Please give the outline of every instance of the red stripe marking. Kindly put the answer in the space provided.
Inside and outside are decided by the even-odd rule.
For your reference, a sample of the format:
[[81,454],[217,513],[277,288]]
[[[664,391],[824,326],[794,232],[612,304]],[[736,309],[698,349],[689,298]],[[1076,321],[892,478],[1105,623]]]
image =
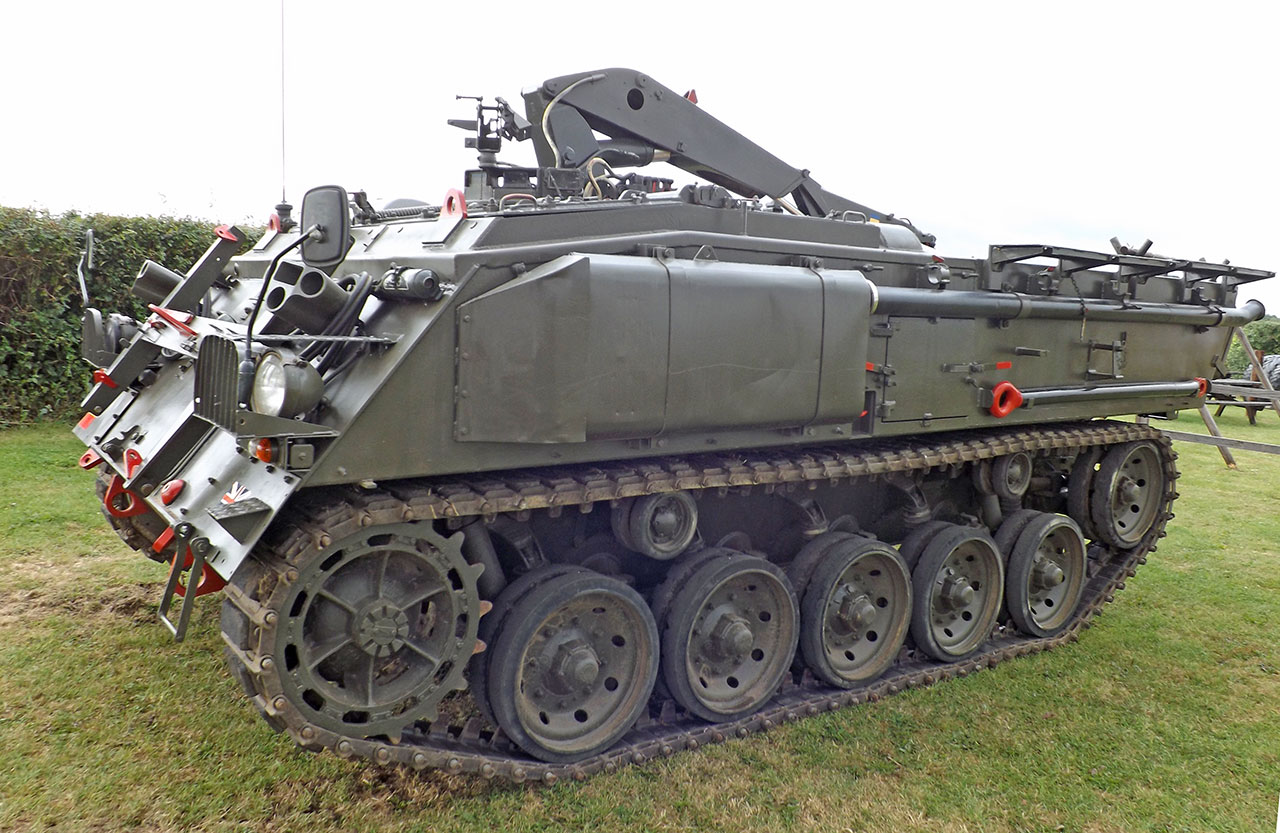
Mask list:
[[[189,335],[196,335],[196,331],[188,326],[186,322],[179,320],[177,316],[173,312],[153,304],[149,304],[148,307],[151,311],[178,329],[184,331]],[[190,321],[195,316],[189,315],[185,321]]]
[[1012,368],[1012,361],[1002,361],[996,363],[996,369],[1001,370],[1007,370]]
[[86,412],[82,417],[77,424],[77,428],[82,429],[88,428],[96,418],[96,416],[90,412]]

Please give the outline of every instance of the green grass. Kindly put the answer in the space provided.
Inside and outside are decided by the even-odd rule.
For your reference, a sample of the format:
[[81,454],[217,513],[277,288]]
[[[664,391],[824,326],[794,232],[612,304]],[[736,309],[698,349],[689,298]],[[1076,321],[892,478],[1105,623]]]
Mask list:
[[[517,788],[429,773],[405,773],[299,752],[260,720],[223,668],[215,602],[198,605],[189,641],[176,646],[153,620],[163,568],[125,549],[98,513],[91,477],[74,466],[82,448],[61,426],[0,431],[0,830],[594,830],[607,831],[680,830],[1161,831],[1272,831],[1280,780],[1280,458],[1237,451],[1240,470],[1228,471],[1214,448],[1180,442],[1181,496],[1167,540],[1079,642],[967,678],[612,775],[548,789]],[[1264,412],[1252,428],[1240,412],[1220,420],[1227,434],[1280,444],[1280,418]],[[1194,413],[1175,427],[1197,430]]]

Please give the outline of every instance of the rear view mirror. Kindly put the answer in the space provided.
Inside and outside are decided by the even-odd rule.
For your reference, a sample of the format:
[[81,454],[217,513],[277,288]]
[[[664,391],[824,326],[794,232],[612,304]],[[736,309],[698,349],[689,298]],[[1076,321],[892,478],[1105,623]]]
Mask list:
[[350,235],[351,223],[347,192],[340,186],[332,185],[313,188],[304,195],[301,211],[301,227],[305,230],[317,225],[319,233],[303,242],[301,249],[302,259],[308,266],[326,270],[336,266],[344,260],[351,243]]

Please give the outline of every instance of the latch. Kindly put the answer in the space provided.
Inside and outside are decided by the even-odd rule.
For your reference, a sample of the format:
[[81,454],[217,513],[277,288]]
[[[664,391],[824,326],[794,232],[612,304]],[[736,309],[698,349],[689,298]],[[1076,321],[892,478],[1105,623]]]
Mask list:
[[891,378],[896,375],[896,369],[891,365],[887,363],[879,365],[872,362],[866,362],[866,370],[868,374],[879,377],[879,380],[885,388],[897,385],[896,379]]

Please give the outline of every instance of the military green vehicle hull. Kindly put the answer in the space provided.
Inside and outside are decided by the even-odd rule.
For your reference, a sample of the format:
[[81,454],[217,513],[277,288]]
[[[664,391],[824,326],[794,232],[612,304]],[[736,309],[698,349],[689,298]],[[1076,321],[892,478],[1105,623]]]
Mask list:
[[[238,257],[239,232],[224,227],[207,255],[184,276],[149,263],[135,288],[154,310],[127,346],[104,345],[100,318],[86,317],[86,355],[102,365],[77,432],[90,448],[81,464],[99,468],[104,513],[128,543],[171,567],[160,617],[181,638],[195,597],[224,589],[223,628],[231,669],[270,724],[305,746],[373,760],[543,782],[601,771],[966,672],[1072,638],[1156,546],[1175,496],[1173,454],[1158,430],[1095,418],[1198,407],[1235,328],[1263,314],[1257,301],[1236,307],[1236,286],[1271,273],[1167,258],[1119,246],[1111,255],[1043,245],[993,247],[986,259],[942,259],[916,227],[828,193],[653,81],[626,69],[554,79],[526,97],[529,121],[483,103],[473,124],[482,165],[439,207],[418,204],[380,211],[334,187],[309,193],[298,229],[288,222]],[[718,185],[673,192],[666,180],[622,178],[612,168],[662,155]],[[500,167],[490,159],[497,137],[535,139],[539,169]]]

